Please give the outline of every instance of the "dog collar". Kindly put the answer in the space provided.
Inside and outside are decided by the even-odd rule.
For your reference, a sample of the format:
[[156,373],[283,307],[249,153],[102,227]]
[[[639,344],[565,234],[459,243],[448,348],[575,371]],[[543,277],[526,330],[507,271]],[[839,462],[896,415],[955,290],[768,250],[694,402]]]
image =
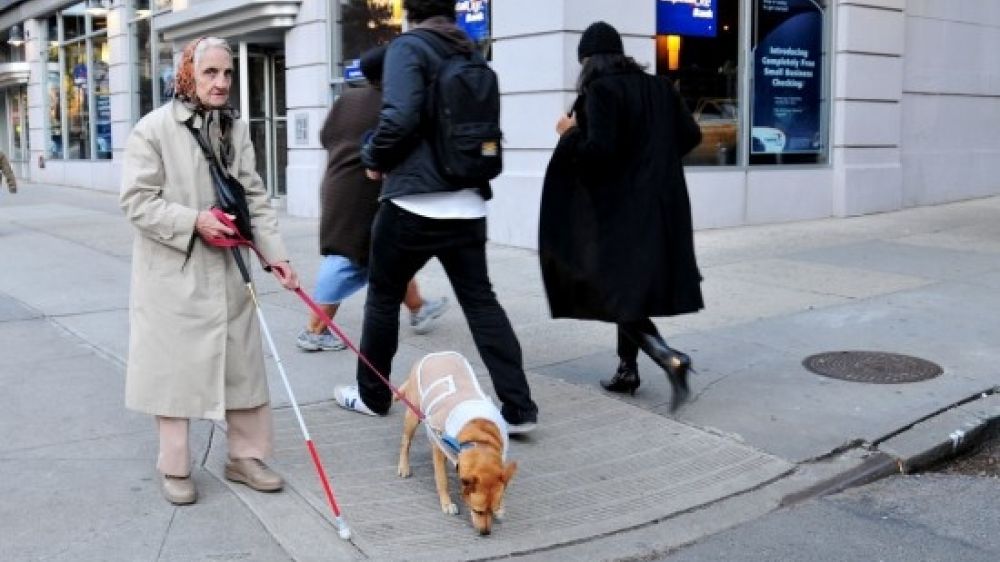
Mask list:
[[469,449],[476,447],[477,443],[476,441],[470,441],[460,442],[454,437],[447,435],[442,435],[441,439],[444,444],[456,454]]

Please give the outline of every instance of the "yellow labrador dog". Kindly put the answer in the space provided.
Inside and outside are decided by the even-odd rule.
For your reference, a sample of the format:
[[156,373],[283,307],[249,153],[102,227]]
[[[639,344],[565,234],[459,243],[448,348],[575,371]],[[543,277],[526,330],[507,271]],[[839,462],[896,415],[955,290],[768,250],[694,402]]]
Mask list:
[[[401,390],[406,399],[419,408],[426,416],[427,433],[433,445],[433,462],[436,486],[442,510],[447,514],[457,514],[459,510],[450,498],[445,461],[449,460],[455,465],[462,484],[462,499],[470,511],[473,526],[482,535],[490,534],[494,518],[502,518],[505,489],[517,470],[516,462],[505,462],[508,445],[507,426],[495,404],[483,392],[467,359],[457,352],[443,352],[427,355],[415,364]],[[397,474],[405,478],[411,475],[409,452],[412,439],[421,420],[408,409],[405,418]]]

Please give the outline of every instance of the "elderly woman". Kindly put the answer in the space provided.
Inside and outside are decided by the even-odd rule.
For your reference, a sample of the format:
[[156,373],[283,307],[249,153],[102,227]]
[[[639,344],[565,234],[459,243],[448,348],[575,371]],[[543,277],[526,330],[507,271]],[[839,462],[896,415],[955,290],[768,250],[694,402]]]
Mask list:
[[205,241],[234,233],[208,211],[217,204],[207,153],[201,149],[195,134],[211,149],[211,157],[245,188],[252,236],[281,284],[290,290],[298,286],[298,277],[290,265],[264,185],[255,170],[254,151],[246,126],[228,105],[233,70],[231,50],[224,40],[209,37],[193,41],[185,48],[175,73],[175,99],[140,119],[128,139],[121,185],[121,206],[136,231],[133,252],[130,315],[131,330],[126,385],[126,407],[156,416],[159,434],[158,470],[162,475],[162,492],[174,504],[191,504],[198,497],[192,480],[188,436],[189,418],[226,419],[229,461],[224,476],[259,491],[280,491],[284,481],[261,461],[272,451],[271,412],[259,328],[251,302],[231,252],[211,245]]
[[625,54],[620,34],[606,22],[595,22],[584,31],[577,49],[582,67],[578,84],[579,95],[571,115],[562,115],[556,126],[561,138],[549,164],[543,189],[540,217],[539,256],[552,316],[617,323],[619,366],[612,378],[600,382],[607,391],[634,393],[640,384],[637,363],[638,350],[642,350],[664,371],[672,389],[671,412],[689,397],[687,377],[692,359],[667,345],[649,318],[695,312],[703,308],[699,271],[695,257],[690,207],[681,158],[700,142],[701,132],[667,78],[649,76],[635,60]]

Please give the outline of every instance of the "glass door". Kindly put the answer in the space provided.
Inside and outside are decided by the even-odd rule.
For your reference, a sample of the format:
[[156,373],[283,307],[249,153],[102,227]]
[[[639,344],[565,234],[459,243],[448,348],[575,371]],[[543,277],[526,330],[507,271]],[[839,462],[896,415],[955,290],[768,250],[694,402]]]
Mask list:
[[28,141],[27,104],[27,88],[23,86],[19,86],[3,91],[2,100],[5,109],[2,124],[0,126],[0,137],[3,141],[2,148],[7,155],[16,174],[21,177],[26,176],[29,153]]
[[[283,197],[287,193],[286,180],[287,156],[287,131],[285,89],[285,55],[280,52],[247,47],[245,63],[237,56],[234,60],[235,74],[230,98],[232,103],[240,106],[240,113],[249,125],[250,136],[254,147],[257,170],[265,184],[271,197]],[[247,92],[242,94],[240,84],[246,83]],[[241,80],[241,72],[246,72],[246,81]]]

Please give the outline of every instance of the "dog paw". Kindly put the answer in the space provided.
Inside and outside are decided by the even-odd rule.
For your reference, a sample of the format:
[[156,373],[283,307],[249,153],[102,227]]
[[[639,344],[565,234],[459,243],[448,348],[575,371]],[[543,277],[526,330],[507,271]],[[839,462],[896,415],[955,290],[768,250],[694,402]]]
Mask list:
[[494,519],[501,520],[505,517],[505,509],[503,508],[499,508],[493,512]]
[[451,515],[455,515],[459,514],[459,509],[457,505],[453,503],[446,504],[442,504],[442,511],[446,514]]
[[404,466],[400,465],[397,469],[397,475],[402,478],[409,478],[412,474],[409,466]]

